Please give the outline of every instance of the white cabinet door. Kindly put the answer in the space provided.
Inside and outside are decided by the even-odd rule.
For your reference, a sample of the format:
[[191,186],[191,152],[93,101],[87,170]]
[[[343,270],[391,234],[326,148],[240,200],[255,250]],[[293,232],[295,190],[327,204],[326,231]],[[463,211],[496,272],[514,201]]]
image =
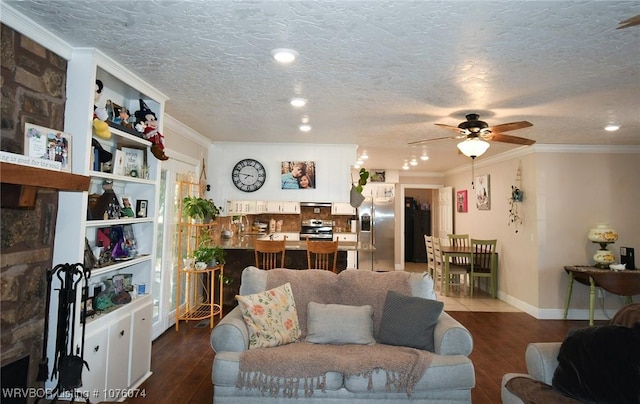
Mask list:
[[264,213],[281,213],[282,206],[280,201],[267,201],[266,204],[266,212]]
[[130,359],[129,386],[133,385],[140,379],[146,375],[150,367],[152,340],[151,333],[152,329],[151,324],[151,319],[153,314],[151,300],[148,304],[133,312],[131,317],[132,323],[132,330],[130,344]]
[[300,212],[300,204],[299,202],[289,201],[283,201],[285,202],[281,202],[281,213],[288,214],[299,214]]
[[356,211],[356,209],[352,207],[349,203],[341,202],[336,202],[332,203],[332,214],[335,215],[355,215]]
[[[93,402],[101,401],[105,401],[104,393],[106,385],[106,372],[108,336],[106,327],[85,338],[84,358],[88,365],[88,369],[84,368],[82,374],[82,386],[79,390],[87,393]],[[101,395],[97,397],[93,395],[97,391]]]
[[[116,322],[111,324],[108,329],[109,344],[107,366],[108,364],[106,383],[107,391],[121,389],[125,389],[129,386],[128,381],[128,374],[130,350],[129,351],[131,336],[131,316],[127,315]],[[106,401],[115,401],[123,397],[111,397],[109,393]]]
[[279,233],[274,233],[272,237],[273,240],[283,240],[286,235],[286,241],[298,241],[300,240],[299,233],[287,232],[277,232]]

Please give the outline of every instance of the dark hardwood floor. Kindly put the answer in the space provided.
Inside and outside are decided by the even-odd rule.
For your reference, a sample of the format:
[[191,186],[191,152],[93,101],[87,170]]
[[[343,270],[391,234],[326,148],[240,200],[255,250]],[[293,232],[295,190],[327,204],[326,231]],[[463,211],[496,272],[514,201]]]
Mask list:
[[[472,399],[475,404],[494,404],[500,402],[500,382],[503,374],[510,372],[526,372],[524,353],[528,342],[544,342],[561,341],[569,329],[576,327],[587,327],[588,321],[537,320],[525,313],[519,312],[448,312],[469,329],[474,339],[474,350],[470,356],[474,364],[476,375],[476,386],[472,391]],[[147,397],[127,400],[126,403],[194,403],[211,403],[213,388],[211,381],[211,367],[214,355],[209,343],[210,327],[196,328],[196,322],[181,323],[178,333],[171,327],[153,343],[151,367],[153,374],[140,388],[145,391]]]

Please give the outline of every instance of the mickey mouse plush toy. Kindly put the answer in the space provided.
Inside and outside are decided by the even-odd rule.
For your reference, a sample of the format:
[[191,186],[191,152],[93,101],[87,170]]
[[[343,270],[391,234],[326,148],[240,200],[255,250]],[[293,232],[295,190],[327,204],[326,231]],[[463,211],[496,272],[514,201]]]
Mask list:
[[167,160],[168,158],[164,152],[164,136],[157,130],[158,122],[155,113],[149,109],[145,102],[141,99],[139,99],[140,106],[140,110],[136,111],[135,115],[137,122],[135,127],[139,131],[143,133],[143,137],[153,143],[151,150],[152,154],[159,160]]

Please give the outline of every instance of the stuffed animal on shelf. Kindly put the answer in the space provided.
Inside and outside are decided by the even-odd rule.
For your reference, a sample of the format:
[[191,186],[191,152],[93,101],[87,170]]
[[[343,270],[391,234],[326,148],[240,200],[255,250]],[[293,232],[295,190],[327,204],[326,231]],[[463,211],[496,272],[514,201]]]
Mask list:
[[94,108],[93,123],[94,133],[99,137],[104,139],[108,139],[112,136],[106,121],[108,117],[108,114],[105,108],[100,108],[95,105],[99,99],[103,88],[103,84],[101,80],[96,80],[96,85],[94,99]]
[[168,158],[164,152],[164,136],[157,130],[158,122],[155,113],[149,109],[145,102],[141,99],[139,99],[140,106],[140,110],[136,111],[135,115],[137,122],[135,128],[139,131],[143,133],[143,137],[153,143],[151,150],[152,154],[159,160],[167,160]]

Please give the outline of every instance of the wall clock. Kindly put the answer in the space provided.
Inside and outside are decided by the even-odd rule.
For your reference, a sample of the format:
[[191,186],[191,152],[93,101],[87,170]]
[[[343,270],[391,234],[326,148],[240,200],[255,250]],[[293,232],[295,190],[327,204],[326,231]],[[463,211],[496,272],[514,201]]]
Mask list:
[[264,184],[266,180],[266,171],[263,165],[258,161],[254,159],[244,159],[236,163],[232,171],[232,180],[235,186],[240,190],[246,192],[253,192],[261,188]]

